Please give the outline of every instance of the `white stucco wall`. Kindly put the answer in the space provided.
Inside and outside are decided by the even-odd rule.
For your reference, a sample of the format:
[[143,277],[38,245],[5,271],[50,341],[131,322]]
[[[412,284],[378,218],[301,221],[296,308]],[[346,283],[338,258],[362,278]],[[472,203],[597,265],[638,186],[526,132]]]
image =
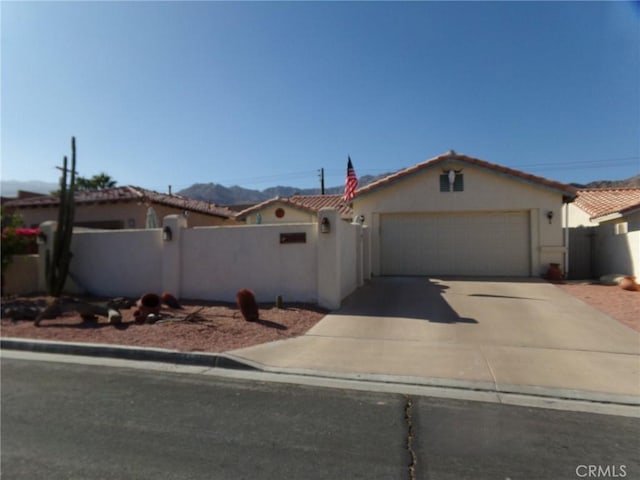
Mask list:
[[[274,301],[277,295],[282,295],[285,301],[289,299],[313,302],[317,301],[317,264],[316,249],[317,231],[315,224],[284,224],[228,227],[204,227],[184,230],[182,246],[182,286],[181,297],[190,298],[235,301],[236,292],[244,287],[253,290],[258,301]],[[280,244],[280,233],[306,233],[306,243]]]
[[162,293],[162,233],[160,229],[151,230],[74,231],[71,247],[73,255],[70,267],[70,274],[77,283],[91,293],[102,296],[129,296],[136,297],[149,292]]
[[[640,211],[634,214],[602,223],[596,230],[597,234],[595,238],[595,270],[598,276],[614,273],[633,275],[640,278]],[[616,226],[620,223],[626,223],[627,233],[616,233]]]
[[590,215],[586,212],[577,206],[573,203],[568,204],[568,215],[564,214],[564,208],[563,211],[563,216],[564,220],[570,229],[571,228],[585,226],[585,227],[598,225],[598,223],[590,220]]
[[[253,290],[259,302],[273,302],[280,294],[285,302],[312,302],[331,309],[339,307],[342,299],[362,283],[368,265],[357,252],[363,252],[361,226],[349,224],[341,220],[337,210],[327,209],[321,213],[331,219],[330,233],[319,233],[318,223],[186,228],[185,218],[180,215],[171,215],[163,218],[163,227],[171,228],[172,240],[163,240],[163,229],[141,230],[73,230],[71,276],[89,292],[103,296],[138,297],[145,293],[169,292],[181,298],[234,302],[237,291],[244,288]],[[48,240],[40,248],[37,274],[40,290],[44,289],[44,261],[46,250],[52,247],[55,222],[41,225]],[[281,234],[305,234],[305,242],[281,242]]]
[[343,221],[338,221],[337,225],[339,229],[340,260],[341,290],[341,298],[345,297],[354,291],[358,283],[357,273],[358,271],[361,253],[358,247],[361,227],[357,225],[350,224]]
[[[440,180],[441,168],[427,169],[375,190],[368,194],[356,197],[353,202],[353,208],[356,215],[364,215],[366,225],[371,226],[371,253],[373,273],[377,275],[380,271],[380,229],[379,218],[381,214],[390,213],[421,212],[484,212],[507,211],[528,211],[530,215],[530,229],[531,271],[532,277],[545,273],[550,262],[564,264],[565,251],[562,224],[562,213],[563,203],[561,194],[541,186],[534,185],[521,180],[500,175],[475,166],[461,163],[449,163],[446,168],[461,169],[464,176],[464,192],[440,192]],[[546,215],[549,211],[553,212],[553,221],[549,222]]]

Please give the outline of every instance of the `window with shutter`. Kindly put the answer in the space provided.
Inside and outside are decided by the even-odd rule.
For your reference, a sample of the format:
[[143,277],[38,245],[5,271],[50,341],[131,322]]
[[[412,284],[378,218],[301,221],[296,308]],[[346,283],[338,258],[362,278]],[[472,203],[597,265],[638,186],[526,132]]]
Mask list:
[[448,192],[452,191],[456,192],[460,192],[464,191],[464,177],[462,173],[457,173],[453,185],[453,191],[451,188],[448,174],[440,174],[440,192]]

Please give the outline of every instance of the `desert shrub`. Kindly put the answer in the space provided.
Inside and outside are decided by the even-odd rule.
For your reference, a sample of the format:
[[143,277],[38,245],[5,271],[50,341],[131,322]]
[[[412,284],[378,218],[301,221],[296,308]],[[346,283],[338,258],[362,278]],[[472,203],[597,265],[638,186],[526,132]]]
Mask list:
[[6,268],[11,262],[14,255],[30,254],[37,253],[37,237],[41,232],[39,228],[21,228],[22,221],[20,217],[12,214],[6,215],[3,210],[2,215],[1,257],[1,263],[3,273]]

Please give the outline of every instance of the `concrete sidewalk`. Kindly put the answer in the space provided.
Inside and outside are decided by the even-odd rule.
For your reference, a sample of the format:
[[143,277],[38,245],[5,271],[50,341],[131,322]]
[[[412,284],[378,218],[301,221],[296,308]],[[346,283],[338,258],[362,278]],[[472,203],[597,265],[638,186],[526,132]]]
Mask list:
[[266,371],[450,387],[640,405],[640,334],[605,315],[548,283],[530,279],[521,280],[397,278],[376,278],[347,299],[341,309],[328,315],[304,336],[227,352],[227,357]]

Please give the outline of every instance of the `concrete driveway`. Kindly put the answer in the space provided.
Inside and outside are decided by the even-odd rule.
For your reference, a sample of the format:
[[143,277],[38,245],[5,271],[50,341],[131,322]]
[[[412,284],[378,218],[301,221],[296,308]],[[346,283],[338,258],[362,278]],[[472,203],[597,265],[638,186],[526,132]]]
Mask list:
[[329,314],[303,337],[232,351],[231,356],[265,370],[427,385],[470,388],[481,390],[640,404],[640,334],[548,283],[534,279],[464,279],[412,277],[383,277],[374,279],[345,300],[342,308]]

